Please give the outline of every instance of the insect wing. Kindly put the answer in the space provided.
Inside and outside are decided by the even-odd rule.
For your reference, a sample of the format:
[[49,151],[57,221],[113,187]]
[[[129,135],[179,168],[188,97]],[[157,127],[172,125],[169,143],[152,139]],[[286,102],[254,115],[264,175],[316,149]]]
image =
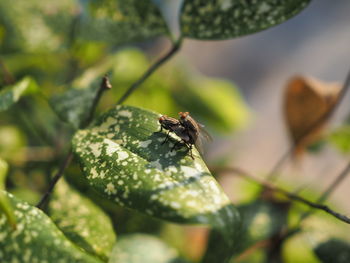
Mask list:
[[211,136],[205,128],[204,128],[205,126],[199,123],[197,123],[199,128],[199,140],[201,137],[207,141],[211,142],[213,140]]

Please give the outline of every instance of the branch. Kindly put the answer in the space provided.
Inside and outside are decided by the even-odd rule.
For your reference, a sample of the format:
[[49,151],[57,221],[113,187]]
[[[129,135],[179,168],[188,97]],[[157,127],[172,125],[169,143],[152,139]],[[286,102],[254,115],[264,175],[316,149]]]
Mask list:
[[84,128],[90,124],[93,119],[97,106],[104,92],[111,89],[112,87],[112,86],[109,81],[109,79],[107,75],[105,75],[102,80],[100,86],[100,87],[95,96],[91,107],[90,110],[89,115],[86,120],[82,126],[82,128]]
[[[346,166],[341,172],[329,186],[324,192],[317,200],[316,202],[319,203],[323,203],[336,189],[345,178],[349,175],[350,169],[350,161]],[[301,216],[298,222],[298,225],[304,220],[312,214],[312,211],[308,211],[302,215]]]
[[[273,185],[246,172],[238,168],[230,167],[225,167],[223,168],[213,169],[217,172],[230,172],[243,177],[244,178],[256,184],[263,186],[268,189],[282,194],[286,197],[292,200],[297,201],[309,206],[309,207],[321,210],[330,214],[340,220],[346,223],[350,224],[350,219],[346,216],[334,211],[328,207],[328,206],[317,203],[315,203],[304,198],[296,194],[288,192],[288,191]],[[349,168],[346,170],[350,169],[350,166]]]
[[350,87],[350,70],[347,75],[342,88],[338,95],[337,99],[323,115],[308,127],[292,146],[282,155],[273,167],[266,178],[268,181],[272,181],[276,180],[278,176],[277,173],[285,162],[290,156],[294,151],[299,143],[301,142],[309,135],[315,130],[319,128],[322,124],[332,116],[341,103]]
[[[51,182],[47,191],[36,206],[42,210],[47,201],[55,186],[61,177],[62,177],[65,170],[69,165],[73,158],[73,154],[71,149],[69,151],[64,160],[61,164],[58,171],[54,176]],[[104,91],[111,89],[112,87],[107,76],[104,76],[100,85],[100,87],[95,96],[87,119],[82,127],[85,127],[90,124],[93,119],[96,108],[99,102]]]
[[73,156],[73,154],[71,150],[70,150],[63,162],[62,162],[58,171],[54,176],[51,182],[47,191],[41,199],[36,206],[38,208],[43,210],[44,206],[46,203],[56,184],[62,176],[65,170],[69,165],[72,160]]
[[157,70],[160,66],[170,59],[180,48],[182,43],[182,37],[180,37],[180,38],[177,42],[173,44],[172,48],[162,57],[151,66],[150,67],[137,81],[133,83],[117,102],[117,104],[122,104],[139,86],[147,79],[151,76],[153,72]]

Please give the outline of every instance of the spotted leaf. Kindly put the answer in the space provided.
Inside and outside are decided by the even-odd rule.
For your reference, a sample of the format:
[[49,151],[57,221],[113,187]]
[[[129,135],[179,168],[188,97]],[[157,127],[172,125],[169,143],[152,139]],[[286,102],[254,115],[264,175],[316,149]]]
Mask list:
[[180,263],[180,262],[184,263],[185,261],[178,259],[178,254],[176,250],[170,247],[161,240],[157,238],[150,235],[140,234],[134,234],[122,237],[115,246],[112,253],[110,258],[109,263]]
[[16,221],[12,205],[10,203],[7,197],[2,190],[5,190],[5,179],[7,172],[8,168],[8,164],[0,158],[0,215],[5,213],[8,222],[11,226],[15,228],[16,222]]
[[350,262],[350,244],[342,240],[336,239],[331,239],[321,244],[320,244],[316,247],[314,251],[321,262],[326,263],[345,263]]
[[145,0],[141,1],[137,0],[103,0],[101,1],[87,0],[84,5],[84,14],[80,31],[80,36],[86,39],[101,41],[107,41],[108,43],[117,45],[119,44],[142,40],[161,35],[168,34],[167,26],[157,6],[153,4],[153,0]]
[[241,1],[235,0],[184,0],[180,18],[182,34],[187,37],[199,39],[226,39],[253,33],[269,28],[283,22],[300,12],[311,0],[266,0],[260,1],[256,0],[252,1],[245,0]]
[[38,88],[36,83],[33,79],[29,77],[25,77],[20,81],[14,84],[15,85],[8,86],[2,89],[0,87],[0,111],[2,111],[6,110],[12,105],[19,100],[22,95],[36,91]]
[[120,205],[128,207],[158,218],[180,223],[199,223],[208,224],[217,229],[221,229],[229,241],[236,230],[235,227],[239,217],[236,210],[208,170],[197,151],[193,150],[194,160],[188,155],[187,149],[183,147],[175,151],[170,151],[175,142],[179,142],[179,138],[172,134],[169,143],[162,144],[166,136],[165,132],[160,132],[160,127],[157,120],[160,114],[129,106],[117,106],[103,115],[88,129],[78,131],[73,138],[73,149],[79,159],[84,173],[92,186],[102,195]]
[[17,227],[14,231],[6,222],[5,215],[0,215],[0,257],[2,262],[70,262],[93,263],[101,263],[101,261],[85,253],[79,248],[68,240],[64,235],[44,213],[40,210],[27,204],[27,203],[20,201],[10,194],[6,194],[15,209],[15,215],[17,219]]
[[94,85],[85,89],[71,88],[61,94],[53,96],[50,100],[50,104],[59,117],[64,121],[67,122],[77,129],[83,124],[84,124],[90,113],[91,108],[98,89],[98,85]]
[[93,254],[105,260],[107,260],[115,242],[116,238],[110,219],[103,211],[91,201],[70,187],[65,181],[61,180],[56,186],[50,203],[49,210],[50,217],[58,227],[72,242],[81,247],[90,254]]

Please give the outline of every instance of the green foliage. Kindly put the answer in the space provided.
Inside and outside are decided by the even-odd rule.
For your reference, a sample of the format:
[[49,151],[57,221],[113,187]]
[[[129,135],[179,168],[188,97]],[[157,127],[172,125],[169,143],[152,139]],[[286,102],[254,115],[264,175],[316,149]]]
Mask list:
[[335,239],[331,239],[319,245],[315,248],[315,252],[319,259],[324,263],[345,263],[350,262],[350,244],[341,240]]
[[82,248],[89,253],[100,257],[106,261],[111,253],[114,244],[116,240],[115,234],[109,218],[101,209],[88,199],[70,187],[65,181],[61,180],[56,186],[53,195],[52,201],[50,202],[49,211],[50,216],[53,221],[64,234],[74,243]]
[[236,86],[226,80],[214,78],[207,78],[198,74],[191,77],[185,77],[178,87],[172,91],[173,95],[179,106],[184,109],[187,109],[195,116],[206,121],[210,126],[215,128],[221,132],[231,132],[232,130],[246,126],[249,120],[249,112]]
[[134,234],[121,237],[117,244],[115,246],[112,253],[110,258],[109,263],[184,263],[186,262],[178,258],[178,254],[175,249],[171,248],[161,240],[157,238],[150,235],[140,234]]
[[13,195],[7,194],[13,207],[15,207],[15,213],[17,220],[17,227],[14,231],[7,223],[4,215],[0,216],[0,234],[1,238],[0,251],[1,259],[5,262],[56,262],[60,261],[68,262],[97,263],[102,262],[97,259],[85,253],[79,248],[69,241],[57,228],[51,220],[40,210],[16,199]]
[[129,207],[155,217],[181,223],[199,223],[211,225],[224,241],[220,246],[228,249],[232,254],[232,248],[237,245],[235,240],[238,231],[239,217],[235,209],[208,170],[196,150],[194,150],[195,161],[188,156],[187,149],[183,148],[175,151],[171,151],[172,146],[180,139],[173,136],[170,143],[162,145],[166,133],[159,132],[160,127],[157,121],[159,114],[128,106],[118,106],[100,117],[90,129],[77,131],[73,139],[73,150],[77,155],[82,166],[83,171],[92,186],[100,193],[120,205]]
[[187,37],[199,39],[226,39],[253,33],[272,27],[287,20],[301,11],[311,0],[270,0],[256,1],[220,0],[214,0],[210,1],[204,0],[184,0],[181,13],[181,26],[182,34]]
[[[290,221],[299,219],[301,210],[282,202],[268,199],[258,200],[257,195],[261,188],[235,186],[235,198],[250,200],[236,209],[213,177],[196,149],[193,150],[194,160],[189,156],[188,149],[182,145],[172,151],[173,145],[181,140],[172,133],[169,141],[163,144],[166,134],[160,131],[159,116],[164,114],[175,117],[179,111],[189,111],[194,118],[216,132],[229,133],[247,124],[250,113],[237,87],[228,80],[204,76],[180,61],[165,66],[147,78],[127,100],[128,106],[115,105],[116,101],[154,64],[154,58],[149,59],[142,51],[124,45],[161,36],[170,37],[173,45],[180,49],[184,38],[207,39],[228,39],[260,31],[281,23],[300,12],[311,0],[264,0],[260,1],[234,0],[183,0],[180,12],[180,35],[178,41],[173,40],[159,7],[170,1],[144,0],[64,0],[57,2],[18,0],[15,5],[9,0],[0,0],[0,67],[1,85],[17,80],[13,85],[0,87],[0,158],[5,158],[9,165],[0,159],[0,262],[63,262],[180,263],[179,252],[163,242],[169,241],[187,256],[183,247],[198,249],[198,246],[188,246],[188,241],[207,247],[200,263],[220,263],[233,262],[245,251],[262,241],[278,238]],[[349,262],[349,246],[345,241],[331,240],[317,247],[314,253],[301,238],[303,233],[295,236],[278,248],[288,262],[317,262],[316,255],[324,262]],[[56,185],[47,206],[48,216],[36,208],[4,192],[6,175],[7,190],[35,205],[50,183],[50,174],[57,170],[64,153],[71,145],[76,157],[65,171],[68,181],[74,183],[75,189],[62,180]],[[346,240],[346,231],[330,222],[320,223],[317,216],[311,217],[303,225],[313,239],[327,231],[334,236],[338,231],[344,234],[338,236]],[[114,88],[102,97],[94,115],[109,109],[91,123],[87,123],[101,78],[106,73]],[[332,134],[329,140],[343,152],[349,152],[349,128],[344,126]],[[209,239],[189,240],[184,226],[172,224],[199,224],[203,228],[209,228]],[[262,262],[270,247],[259,250],[242,262]],[[116,230],[119,234],[146,232],[151,235],[137,234],[122,237],[116,242]],[[169,234],[170,221],[177,235]],[[75,128],[64,125],[53,113]],[[220,168],[229,164],[217,163],[216,167]],[[137,46],[148,48],[148,43]]]
[[332,145],[338,149],[341,152],[345,154],[349,153],[350,151],[350,127],[349,125],[345,125],[337,129],[331,133],[328,139]]
[[80,89],[72,88],[61,94],[51,97],[50,102],[51,105],[54,110],[62,120],[69,123],[76,129],[80,127],[85,123],[90,114],[90,110],[92,106],[94,99],[99,88],[98,84],[84,89]]
[[81,22],[82,25],[80,29],[79,36],[85,39],[99,41],[107,41],[113,45],[118,45],[129,42],[142,40],[161,35],[167,35],[168,31],[167,26],[161,14],[156,5],[153,4],[152,0],[145,0],[141,1],[137,0],[131,0],[127,1],[119,0],[105,0],[99,1],[89,0],[84,2],[84,15]]
[[4,192],[5,188],[5,180],[8,168],[8,165],[4,160],[0,159],[0,215],[5,214],[6,217],[9,225],[10,224],[14,229],[16,226],[16,220],[13,209],[7,197]]
[[242,228],[244,232],[243,237],[240,243],[240,249],[243,250],[252,245],[260,241],[269,239],[280,232],[282,228],[286,226],[287,222],[289,203],[275,203],[268,201],[258,200],[247,204],[239,206],[238,209],[241,215],[243,224],[242,223]]
[[78,9],[77,1],[73,0],[64,0],[57,2],[48,2],[40,0],[27,1],[25,0],[18,0],[14,6],[12,0],[0,0],[0,28],[3,33],[0,39],[0,50],[4,53],[8,53],[18,51],[33,52],[52,51],[59,50],[66,40],[69,33],[71,24]]
[[26,94],[31,93],[32,93],[38,90],[38,89],[37,85],[33,79],[29,77],[25,77],[20,81],[16,83],[13,85],[0,89],[0,111],[2,111],[6,110],[20,99],[20,97]]
[[197,151],[193,149],[195,161],[188,154],[188,150],[184,147],[175,151],[170,150],[179,139],[174,137],[170,138],[170,143],[162,144],[165,138],[165,133],[159,132],[160,126],[157,119],[161,115],[152,112],[128,106],[118,106],[100,117],[90,129],[81,130],[76,133],[73,140],[73,148],[78,157],[85,175],[96,190],[118,204],[136,209],[153,216],[177,222],[198,223],[216,223],[217,211],[230,204],[228,199],[209,172]]
[[[187,66],[179,63],[152,75],[142,86],[127,102],[130,105],[147,108],[170,115],[170,113],[176,114],[180,111],[188,111],[199,120],[204,120],[212,128],[219,131],[228,133],[235,129],[240,128],[245,126],[249,120],[249,111],[240,94],[236,86],[226,80],[215,78],[204,77]],[[122,94],[146,69],[150,65],[147,59],[140,51],[133,49],[129,49],[117,53],[115,59],[115,66],[113,70],[112,82],[113,86],[118,87],[114,93]]]

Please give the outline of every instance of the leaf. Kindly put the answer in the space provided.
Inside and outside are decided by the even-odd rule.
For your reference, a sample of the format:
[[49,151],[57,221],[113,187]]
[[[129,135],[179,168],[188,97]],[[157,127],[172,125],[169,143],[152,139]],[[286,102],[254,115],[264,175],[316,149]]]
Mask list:
[[33,79],[29,77],[24,78],[13,85],[0,89],[0,112],[6,110],[16,102],[20,99],[21,96],[26,94],[35,92],[38,88],[37,84],[36,83]]
[[100,263],[101,261],[85,253],[79,248],[69,241],[47,216],[40,210],[16,199],[12,194],[6,194],[15,208],[15,213],[17,220],[17,227],[15,231],[6,224],[5,216],[0,216],[0,251],[1,259],[5,262],[71,262],[94,263]]
[[332,145],[333,145],[342,153],[346,154],[350,152],[350,125],[346,124],[336,129],[329,135],[328,139]]
[[317,246],[314,251],[320,260],[324,263],[346,263],[350,262],[350,244],[338,239],[331,239]]
[[249,122],[249,110],[245,104],[236,86],[228,81],[222,79],[208,78],[198,75],[195,78],[186,80],[183,84],[177,87],[173,92],[176,102],[184,109],[188,110],[192,115],[204,120],[210,125],[221,132],[229,132],[245,125]]
[[178,254],[176,250],[170,247],[158,238],[154,237],[150,235],[142,234],[134,234],[121,237],[117,244],[115,246],[112,253],[110,258],[109,263],[178,263],[182,262],[185,263],[185,261],[178,259]]
[[134,41],[138,41],[148,39],[156,36],[168,34],[168,28],[159,10],[152,0],[145,0],[141,1],[137,0],[131,0],[127,1],[123,0],[104,0],[100,1],[88,0],[84,2],[84,15],[81,22],[82,24],[80,29],[79,36],[85,39],[99,41],[105,41],[113,45],[118,45]]
[[275,201],[274,203],[267,201],[262,200],[258,200],[247,204],[239,206],[238,209],[242,217],[242,228],[244,232],[240,248],[241,251],[258,242],[270,238],[279,233],[284,226],[286,226],[288,215],[288,203],[280,202]]
[[85,197],[81,196],[78,192],[73,189],[62,179],[55,187],[52,199],[49,206],[49,213],[52,220],[65,235],[75,244],[79,246],[89,253],[97,256],[106,261],[108,258],[116,241],[116,237],[109,217],[97,206],[91,201]]
[[294,16],[307,6],[310,0],[266,0],[253,2],[246,0],[241,1],[235,0],[213,0],[209,1],[203,0],[184,0],[180,17],[181,29],[183,36],[198,39],[228,39],[230,38],[258,32],[281,23]]
[[78,131],[72,140],[73,150],[79,159],[84,174],[94,189],[102,195],[120,205],[128,207],[158,218],[180,223],[197,223],[208,224],[220,231],[227,243],[232,246],[232,237],[236,234],[239,217],[236,210],[210,173],[196,150],[194,152],[195,160],[191,159],[184,148],[171,152],[172,145],[179,140],[172,136],[170,143],[162,144],[165,138],[165,133],[159,132],[160,127],[157,120],[160,115],[152,112],[129,106],[117,106],[100,117],[91,128]]
[[23,0],[18,0],[14,6],[11,0],[0,0],[0,27],[3,27],[5,36],[1,48],[4,53],[21,50],[29,52],[40,51],[44,50],[49,51],[53,51],[59,49],[67,38],[70,31],[72,21],[78,10],[78,1],[64,0],[49,4],[41,0],[33,0],[29,1]]
[[[326,84],[311,78],[307,78],[299,76],[295,76],[289,81],[286,88],[284,100],[284,109],[286,122],[291,139],[296,146],[295,154],[301,153],[306,147],[319,139],[323,128],[327,121],[325,118],[321,124],[319,121],[324,115],[336,102],[341,86],[337,84]],[[310,131],[311,127],[314,130]]]
[[50,98],[50,104],[59,117],[64,121],[70,123],[76,130],[86,121],[89,116],[92,105],[97,92],[100,86],[96,85],[91,85],[93,86],[84,89],[70,88],[65,92],[59,95],[56,95]]
[[5,178],[7,173],[8,167],[7,163],[4,160],[0,159],[0,214],[1,216],[3,212],[4,213],[6,217],[9,224],[14,228],[16,227],[16,220],[13,209],[7,198],[8,197],[4,194],[3,190],[5,190]]
[[[155,73],[141,85],[143,87],[133,94],[127,101],[129,105],[147,108],[166,114],[176,114],[180,111],[189,111],[199,122],[203,121],[207,127],[212,128],[221,132],[231,133],[232,130],[244,127],[249,122],[250,112],[236,86],[227,80],[216,78],[208,78],[197,72],[187,65],[179,63],[172,66],[160,69],[160,71]],[[116,89],[112,90],[116,97],[119,97],[142,75],[149,65],[149,62],[143,53],[138,50],[132,49],[128,49],[120,51],[116,55],[116,61],[111,81]],[[147,96],[147,100],[143,99]]]

